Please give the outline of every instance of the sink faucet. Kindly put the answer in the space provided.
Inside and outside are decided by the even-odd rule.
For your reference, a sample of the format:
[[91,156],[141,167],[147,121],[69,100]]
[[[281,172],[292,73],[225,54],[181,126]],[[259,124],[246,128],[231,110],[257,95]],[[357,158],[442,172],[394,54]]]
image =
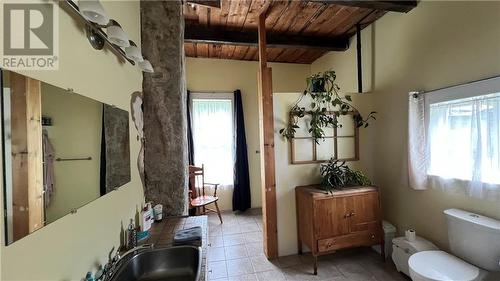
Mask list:
[[154,245],[152,244],[142,244],[144,245],[137,246],[121,254],[120,254],[118,250],[117,252],[104,267],[103,274],[95,280],[99,280],[106,281],[111,280],[111,279],[114,275],[118,265],[120,264],[120,262],[130,255],[138,252],[142,250],[151,249],[153,249]]

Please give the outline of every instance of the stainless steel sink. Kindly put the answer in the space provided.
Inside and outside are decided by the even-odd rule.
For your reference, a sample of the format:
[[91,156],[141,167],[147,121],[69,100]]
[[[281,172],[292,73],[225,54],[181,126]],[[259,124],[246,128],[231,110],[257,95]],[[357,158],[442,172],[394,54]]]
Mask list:
[[201,268],[201,248],[190,246],[178,246],[167,248],[155,248],[139,252],[118,266],[118,268],[112,279],[114,281],[175,281],[179,280],[186,281],[198,281]]

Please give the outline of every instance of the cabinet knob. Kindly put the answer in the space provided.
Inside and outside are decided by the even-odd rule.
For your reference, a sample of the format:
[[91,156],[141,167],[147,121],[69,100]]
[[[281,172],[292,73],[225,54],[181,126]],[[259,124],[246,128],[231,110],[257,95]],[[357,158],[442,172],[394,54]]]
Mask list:
[[351,217],[356,215],[356,213],[355,212],[351,212],[349,213],[344,215],[344,219],[345,218]]
[[371,239],[374,239],[375,237],[375,235],[373,233],[371,236]]

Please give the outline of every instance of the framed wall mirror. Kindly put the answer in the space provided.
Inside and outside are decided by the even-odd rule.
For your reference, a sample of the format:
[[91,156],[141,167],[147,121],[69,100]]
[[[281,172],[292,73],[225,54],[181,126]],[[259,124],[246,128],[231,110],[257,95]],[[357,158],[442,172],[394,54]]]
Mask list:
[[6,245],[10,244],[51,223],[130,181],[129,112],[121,109],[13,72],[2,70],[1,104],[3,181]]

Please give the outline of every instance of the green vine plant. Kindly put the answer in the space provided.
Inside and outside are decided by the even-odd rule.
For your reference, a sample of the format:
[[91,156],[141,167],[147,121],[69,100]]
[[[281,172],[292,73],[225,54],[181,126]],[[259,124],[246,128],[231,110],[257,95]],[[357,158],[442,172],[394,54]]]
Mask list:
[[[324,139],[325,135],[324,128],[338,128],[342,127],[337,118],[338,116],[352,114],[353,119],[356,127],[369,127],[369,120],[376,120],[376,112],[372,111],[364,118],[357,108],[352,105],[352,99],[350,95],[340,96],[340,88],[336,82],[336,74],[334,70],[330,70],[325,72],[312,75],[306,79],[307,86],[303,93],[293,105],[289,113],[289,121],[286,127],[279,130],[279,132],[284,138],[289,139],[294,138],[296,131],[300,128],[298,125],[300,118],[304,118],[306,115],[310,115],[309,127],[308,131],[318,144],[320,139]],[[299,104],[304,97],[309,95],[312,98],[308,108],[300,107]]]

